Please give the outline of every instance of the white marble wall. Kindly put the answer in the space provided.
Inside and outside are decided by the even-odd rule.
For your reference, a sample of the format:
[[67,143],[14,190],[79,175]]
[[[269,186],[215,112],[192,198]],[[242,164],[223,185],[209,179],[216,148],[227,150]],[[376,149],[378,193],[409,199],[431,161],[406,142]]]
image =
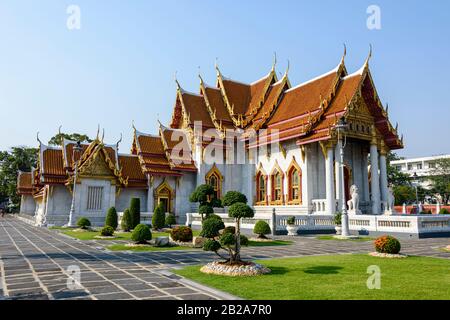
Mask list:
[[36,204],[34,200],[32,195],[22,195],[21,198],[20,208],[20,212],[21,214],[34,215],[36,210]]
[[130,206],[130,202],[132,198],[139,198],[140,200],[140,208],[141,212],[147,212],[148,208],[147,202],[148,192],[147,194],[147,189],[129,189],[125,188],[127,189],[121,189],[121,190],[118,197],[116,197],[115,202],[115,207],[118,212],[122,212]]

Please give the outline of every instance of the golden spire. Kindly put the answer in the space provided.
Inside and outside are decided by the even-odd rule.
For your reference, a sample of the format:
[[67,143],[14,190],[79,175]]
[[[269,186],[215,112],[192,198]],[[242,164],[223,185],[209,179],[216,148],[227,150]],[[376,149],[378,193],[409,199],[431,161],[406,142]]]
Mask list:
[[119,147],[119,145],[122,141],[122,133],[120,133],[120,139],[117,141],[116,146],[117,150]]
[[43,144],[40,139],[39,136],[39,131],[38,131],[36,136],[37,138],[38,143],[39,141],[40,146]]
[[277,63],[277,55],[275,51],[274,54],[273,63],[271,71],[274,72],[275,72],[275,68]]

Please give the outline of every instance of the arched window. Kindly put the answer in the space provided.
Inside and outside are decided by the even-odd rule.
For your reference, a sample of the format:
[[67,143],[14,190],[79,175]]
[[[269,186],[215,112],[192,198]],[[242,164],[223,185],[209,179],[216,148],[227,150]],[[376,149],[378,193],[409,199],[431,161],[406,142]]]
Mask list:
[[284,203],[283,188],[283,182],[284,178],[283,173],[281,169],[278,165],[279,164],[275,163],[275,167],[272,171],[271,176],[271,204],[274,205],[281,205]]
[[281,201],[282,199],[282,178],[281,173],[277,171],[275,175],[273,177],[273,200],[276,201]]
[[302,185],[301,181],[302,177],[301,169],[300,168],[296,162],[294,158],[288,170],[288,185],[289,189],[288,196],[288,203],[291,204],[301,204],[302,200]]
[[257,204],[261,205],[265,205],[266,204],[267,196],[267,176],[262,172],[258,172],[256,178],[256,187],[257,191],[256,195],[257,199],[256,200]]
[[218,199],[222,198],[221,197],[222,185],[223,177],[219,170],[218,169],[215,164],[214,165],[211,169],[206,175],[205,179],[207,184],[211,185],[213,187],[214,191],[214,197]]

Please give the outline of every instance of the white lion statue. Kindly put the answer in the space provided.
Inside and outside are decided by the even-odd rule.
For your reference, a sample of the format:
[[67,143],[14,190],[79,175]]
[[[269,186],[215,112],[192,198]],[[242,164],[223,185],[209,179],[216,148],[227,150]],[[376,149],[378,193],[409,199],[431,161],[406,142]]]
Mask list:
[[362,214],[360,210],[359,209],[359,197],[358,188],[356,185],[352,185],[350,189],[350,194],[351,198],[347,203],[349,211],[347,212],[350,214]]

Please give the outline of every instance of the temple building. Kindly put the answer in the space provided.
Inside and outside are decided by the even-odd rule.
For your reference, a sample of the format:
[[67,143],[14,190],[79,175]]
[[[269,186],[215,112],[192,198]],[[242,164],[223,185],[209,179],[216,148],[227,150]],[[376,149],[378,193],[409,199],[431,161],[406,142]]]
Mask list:
[[[21,212],[36,216],[36,224],[63,225],[67,223],[73,200],[75,217],[86,216],[95,225],[102,225],[108,208],[114,205],[119,213],[129,206],[130,198],[141,198],[141,211],[150,215],[157,204],[162,203],[166,212],[175,213],[179,223],[184,223],[188,212],[196,212],[197,206],[189,202],[189,196],[198,185],[208,183],[214,187],[215,196],[220,199],[228,190],[237,190],[245,194],[258,214],[271,213],[274,207],[279,214],[319,214],[332,215],[343,206],[342,200],[351,198],[351,187],[355,186],[359,191],[359,210],[365,214],[384,214],[388,200],[388,189],[386,155],[391,150],[403,148],[403,140],[389,121],[388,110],[380,101],[369,68],[370,54],[360,69],[350,75],[345,68],[344,55],[334,69],[311,80],[293,87],[288,79],[288,69],[281,78],[277,77],[274,64],[268,74],[253,83],[248,84],[226,78],[216,65],[217,78],[214,86],[206,85],[200,75],[200,89],[195,93],[185,91],[176,80],[177,87],[171,122],[166,126],[159,124],[159,132],[155,134],[142,133],[133,126],[134,133],[130,154],[118,153],[119,144],[105,144],[98,134],[93,143],[83,143],[77,146],[77,142],[65,140],[57,147],[40,144],[38,165],[28,173],[20,172],[18,178],[18,193],[22,195]],[[344,140],[338,137],[336,125],[343,118],[348,125]],[[339,160],[342,141],[344,141],[344,164]],[[344,167],[344,182],[338,169]]]

